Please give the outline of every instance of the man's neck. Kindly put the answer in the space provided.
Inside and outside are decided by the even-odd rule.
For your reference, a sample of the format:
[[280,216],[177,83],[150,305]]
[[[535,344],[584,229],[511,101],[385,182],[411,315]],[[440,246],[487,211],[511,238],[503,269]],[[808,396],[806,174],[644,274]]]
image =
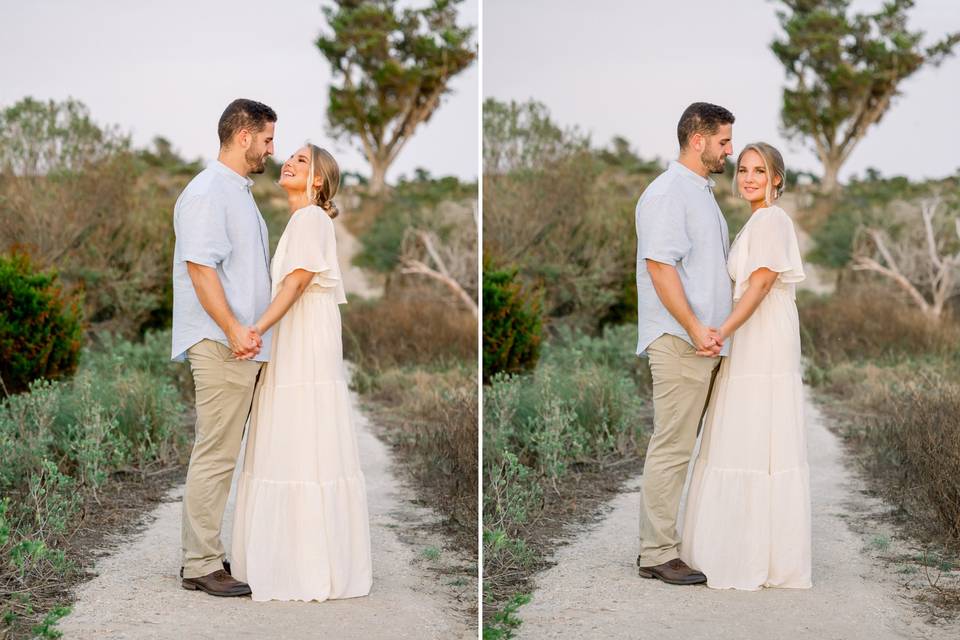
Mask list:
[[709,172],[700,160],[699,157],[681,153],[678,159],[678,162],[698,175],[706,179],[709,175]]
[[219,161],[243,177],[248,177],[250,169],[242,155],[238,157],[236,155],[221,149],[217,159]]

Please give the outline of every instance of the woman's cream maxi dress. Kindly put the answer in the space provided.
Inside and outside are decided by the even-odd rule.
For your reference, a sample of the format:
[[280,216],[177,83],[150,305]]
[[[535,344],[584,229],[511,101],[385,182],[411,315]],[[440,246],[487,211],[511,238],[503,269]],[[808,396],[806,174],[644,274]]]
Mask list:
[[294,212],[279,242],[271,267],[274,296],[285,276],[298,268],[317,273],[308,288],[274,327],[271,356],[256,392],[237,499],[233,537],[233,574],[251,585],[253,600],[323,600],[367,595],[372,585],[368,513],[364,480],[360,467],[346,376],[342,358],[341,323],[338,304],[346,302],[337,259],[333,222],[321,207],[309,206]]
[[778,279],[755,311],[731,338],[730,354],[722,363],[706,415],[699,452],[692,475],[682,527],[681,558],[691,566],[706,573],[709,587],[753,590],[763,587],[807,588],[811,586],[811,532],[809,478],[804,420],[798,315],[795,300],[795,284],[805,278],[794,223],[783,210],[775,206],[755,211],[730,249],[727,267],[734,284],[734,300],[740,299],[748,287],[750,274],[762,266],[779,273]]

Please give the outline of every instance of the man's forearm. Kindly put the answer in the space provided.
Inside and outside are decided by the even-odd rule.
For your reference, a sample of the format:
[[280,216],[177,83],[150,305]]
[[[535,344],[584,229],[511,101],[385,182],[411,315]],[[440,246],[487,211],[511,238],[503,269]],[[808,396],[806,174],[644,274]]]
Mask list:
[[678,272],[674,266],[654,261],[646,260],[647,268],[656,292],[663,305],[685,330],[692,334],[692,328],[699,322],[692,310],[686,297]]
[[230,331],[238,322],[228,304],[222,284],[214,268],[187,262],[187,269],[198,298],[203,308],[224,332],[228,336]]

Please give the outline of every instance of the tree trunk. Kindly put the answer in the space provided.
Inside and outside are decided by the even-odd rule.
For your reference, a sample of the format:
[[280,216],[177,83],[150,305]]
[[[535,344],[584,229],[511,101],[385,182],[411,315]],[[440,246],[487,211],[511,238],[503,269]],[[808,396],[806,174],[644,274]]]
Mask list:
[[368,185],[368,194],[376,196],[383,192],[385,185],[385,176],[387,168],[387,163],[377,160],[370,160],[372,173]]
[[840,167],[840,162],[834,159],[828,159],[820,158],[824,168],[824,173],[822,179],[820,189],[823,194],[835,194],[839,189],[838,175]]

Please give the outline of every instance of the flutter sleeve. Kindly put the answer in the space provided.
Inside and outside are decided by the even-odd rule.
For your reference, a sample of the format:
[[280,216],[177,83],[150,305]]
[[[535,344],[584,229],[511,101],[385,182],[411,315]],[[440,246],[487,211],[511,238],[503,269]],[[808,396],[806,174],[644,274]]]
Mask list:
[[337,293],[342,293],[341,275],[336,254],[336,241],[332,219],[320,208],[311,206],[294,214],[286,231],[287,241],[276,280],[277,284],[281,283],[291,272],[300,269],[315,273],[309,286],[317,285],[337,289]]
[[776,207],[770,207],[753,213],[756,218],[749,220],[745,248],[738,253],[735,275],[734,300],[740,299],[748,287],[751,274],[759,268],[765,268],[778,273],[778,282],[786,284],[797,283],[805,279],[798,240],[793,222],[783,209]]

